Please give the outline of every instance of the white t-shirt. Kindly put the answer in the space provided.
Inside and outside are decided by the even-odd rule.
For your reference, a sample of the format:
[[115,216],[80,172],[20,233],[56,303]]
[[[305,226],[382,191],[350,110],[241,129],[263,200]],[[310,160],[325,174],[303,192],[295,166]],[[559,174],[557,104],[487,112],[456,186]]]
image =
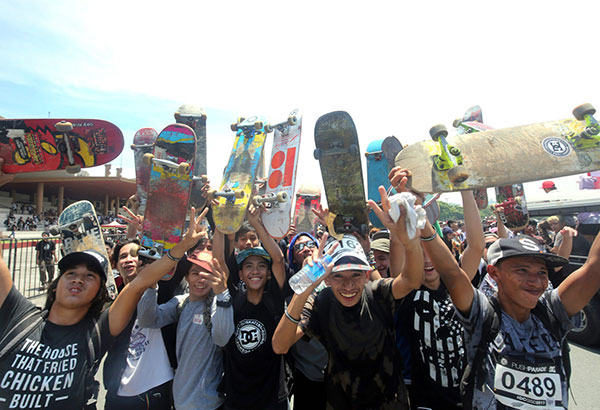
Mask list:
[[137,318],[132,329],[130,339],[126,361],[126,365],[121,378],[121,382],[117,394],[120,396],[134,396],[143,393],[168,381],[173,379],[173,372],[167,354],[160,329],[139,328]]

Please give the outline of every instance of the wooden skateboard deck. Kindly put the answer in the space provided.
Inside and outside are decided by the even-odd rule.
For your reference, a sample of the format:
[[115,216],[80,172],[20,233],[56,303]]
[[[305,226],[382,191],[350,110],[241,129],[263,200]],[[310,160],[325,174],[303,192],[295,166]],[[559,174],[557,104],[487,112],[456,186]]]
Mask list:
[[139,200],[138,214],[143,215],[145,211],[147,197],[152,166],[145,161],[144,160],[144,155],[153,152],[154,148],[154,144],[158,135],[156,131],[152,128],[142,128],[135,133],[131,147],[134,152],[134,158],[136,174],[137,196],[138,202]]
[[365,236],[368,232],[368,220],[363,178],[361,164],[359,142],[355,126],[352,119],[348,113],[340,111],[322,115],[315,124],[315,140],[316,148],[314,154],[315,158],[319,160],[330,214],[328,225],[330,234],[339,237],[347,233],[358,232]]
[[213,218],[218,229],[225,234],[233,234],[238,231],[244,220],[247,207],[254,189],[257,170],[263,151],[266,136],[265,129],[266,122],[261,118],[254,116],[246,119],[241,119],[236,123],[232,125],[232,130],[237,131],[231,155],[227,164],[219,191],[210,191],[208,197],[218,199],[218,205],[213,208]]
[[262,215],[262,221],[269,235],[277,239],[281,239],[288,233],[291,220],[291,213],[295,189],[295,182],[300,146],[302,117],[298,110],[294,110],[290,114],[286,122],[273,126],[266,127],[274,130],[274,138],[269,171],[266,183],[266,191],[264,195],[255,197],[255,203],[266,202],[268,209]]
[[523,230],[527,225],[529,220],[524,190],[522,184],[514,184],[512,185],[504,186],[495,188],[496,198],[497,203],[495,207],[503,206],[503,211],[499,213],[501,220],[508,229],[515,231]]
[[195,146],[195,134],[191,128],[182,124],[171,124],[161,131],[156,140],[153,155],[146,155],[146,160],[152,162],[152,169],[150,174],[149,187],[143,225],[140,255],[157,259],[179,242],[182,236],[185,223],[192,180],[192,164],[194,160]]
[[174,115],[175,119],[177,123],[185,124],[193,129],[196,135],[195,154],[195,158],[193,166],[193,179],[190,197],[190,205],[200,211],[205,205],[206,199],[202,194],[202,189],[206,182],[206,178],[202,178],[207,174],[207,141],[206,124],[207,116],[203,107],[191,104],[182,104]]
[[92,119],[0,119],[0,157],[4,158],[3,172],[9,173],[33,172],[59,170],[66,170],[71,173],[77,173],[82,168],[97,166],[107,163],[117,158],[123,148],[123,136],[119,128],[107,121]]
[[[401,151],[396,159],[397,165],[410,169],[413,173],[410,183],[413,189],[422,192],[447,192],[513,184],[581,173],[600,169],[600,139],[598,135],[600,128],[592,115],[595,111],[588,103],[574,109],[575,118],[496,130],[489,130],[467,135],[459,135],[446,139],[451,151],[454,147],[460,150],[460,156],[455,156],[455,160],[462,158],[462,163],[445,170],[438,170],[434,161],[442,155],[441,143],[429,141],[413,144]],[[438,126],[429,131],[434,136],[443,136]],[[446,141],[444,137],[438,141]]]
[[312,211],[313,209],[317,210],[320,204],[321,194],[321,190],[317,185],[309,184],[302,184],[296,193],[296,200],[294,218],[294,224],[297,232],[307,232],[314,235],[315,233],[318,219]]
[[[57,222],[57,226],[51,228],[50,231],[53,235],[60,235],[65,253],[79,252],[91,249],[101,254],[109,261],[100,225],[94,208],[91,202],[87,201],[78,201],[66,207],[60,215]],[[113,274],[108,263],[106,275],[107,280],[106,285],[110,297],[113,299],[117,296],[117,290]]]

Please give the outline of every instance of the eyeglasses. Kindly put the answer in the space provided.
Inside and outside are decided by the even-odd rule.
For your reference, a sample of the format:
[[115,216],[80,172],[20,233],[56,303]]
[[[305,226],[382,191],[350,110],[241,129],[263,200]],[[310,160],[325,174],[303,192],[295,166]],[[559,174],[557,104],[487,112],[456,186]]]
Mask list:
[[306,247],[310,248],[308,249],[313,249],[316,247],[316,243],[313,241],[308,241],[310,242],[299,243],[294,245],[293,250],[294,248],[294,251],[300,252]]

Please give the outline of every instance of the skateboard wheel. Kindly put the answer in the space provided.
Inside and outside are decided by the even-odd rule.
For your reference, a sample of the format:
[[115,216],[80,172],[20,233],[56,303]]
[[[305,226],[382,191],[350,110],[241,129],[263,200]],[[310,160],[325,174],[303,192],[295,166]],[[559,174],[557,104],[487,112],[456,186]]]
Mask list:
[[234,196],[237,198],[244,198],[245,196],[245,192],[242,190],[235,190],[234,192]]
[[596,111],[592,104],[586,103],[576,107],[573,111],[573,114],[575,118],[580,121],[585,119],[585,115],[594,115]]
[[447,129],[446,128],[443,124],[439,124],[432,127],[429,132],[431,137],[434,141],[438,141],[440,137],[447,137],[448,133]]
[[522,198],[520,196],[516,196],[515,198],[514,196],[514,200],[516,204],[521,205],[522,205]]
[[349,146],[349,150],[350,154],[355,155],[359,155],[359,149],[357,145],[356,144],[352,144]]
[[297,122],[297,118],[294,114],[294,116],[289,116],[287,120],[288,124],[291,126],[296,125],[298,121]]
[[264,129],[265,131],[265,133],[269,133],[273,131],[274,129],[270,126],[272,125],[267,124]]
[[49,233],[54,236],[55,236],[59,235],[60,231],[59,231],[58,227],[54,226],[50,228],[49,229]]
[[259,129],[263,128],[263,123],[262,121],[258,121],[254,123],[254,126],[255,130],[261,130]]
[[233,123],[232,125],[231,123],[231,127],[230,125],[232,131],[236,132],[238,129],[238,125],[237,123]]
[[137,246],[132,246],[130,250],[130,255],[133,257],[137,257],[139,254],[139,249],[140,249],[139,245]]
[[212,189],[207,192],[207,200],[213,200],[217,191],[213,189]]
[[187,174],[190,172],[191,168],[190,164],[185,162],[183,162],[179,164],[177,168],[177,171],[180,175]]
[[54,125],[56,126],[57,131],[62,132],[68,132],[73,130],[73,126],[72,123],[65,121],[61,121]]
[[81,166],[77,165],[70,165],[66,167],[66,171],[69,173],[74,174],[79,173],[81,170]]
[[260,206],[262,201],[261,202],[262,197],[259,195],[257,195],[253,197],[252,200],[253,205],[258,206]]
[[453,168],[448,171],[448,177],[451,182],[455,185],[458,185],[462,183],[466,180],[467,180],[469,175],[468,174],[465,170],[463,166],[458,166]]
[[316,160],[320,160],[322,156],[322,150],[317,148],[318,149],[315,149],[313,153],[314,157]]
[[453,121],[453,126],[454,128],[458,128],[461,125],[462,121],[460,118],[458,118]]
[[152,163],[153,158],[154,160],[154,155],[151,153],[145,153],[143,157],[143,163],[146,165],[151,165]]
[[206,175],[201,175],[200,179],[203,184],[207,184],[209,181],[208,176]]
[[279,192],[277,195],[277,200],[279,203],[283,203],[287,201],[287,193],[285,192]]

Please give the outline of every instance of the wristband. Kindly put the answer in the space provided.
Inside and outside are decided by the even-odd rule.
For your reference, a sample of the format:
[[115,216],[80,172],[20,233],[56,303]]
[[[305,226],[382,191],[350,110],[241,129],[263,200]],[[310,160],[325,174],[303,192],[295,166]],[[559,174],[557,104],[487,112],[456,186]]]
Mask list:
[[434,240],[436,238],[437,234],[438,233],[434,231],[434,232],[431,236],[425,237],[420,237],[420,240],[424,242],[428,242]]
[[166,255],[170,260],[177,262],[183,259],[183,257],[178,258],[174,257],[171,253],[171,249],[167,250]]
[[301,322],[300,321],[299,319],[294,319],[289,313],[286,306],[284,309],[285,316],[286,316],[288,320],[289,320],[293,323],[297,325]]
[[232,306],[232,302],[231,297],[230,297],[223,300],[217,300],[216,303],[217,306],[220,307],[226,308]]

